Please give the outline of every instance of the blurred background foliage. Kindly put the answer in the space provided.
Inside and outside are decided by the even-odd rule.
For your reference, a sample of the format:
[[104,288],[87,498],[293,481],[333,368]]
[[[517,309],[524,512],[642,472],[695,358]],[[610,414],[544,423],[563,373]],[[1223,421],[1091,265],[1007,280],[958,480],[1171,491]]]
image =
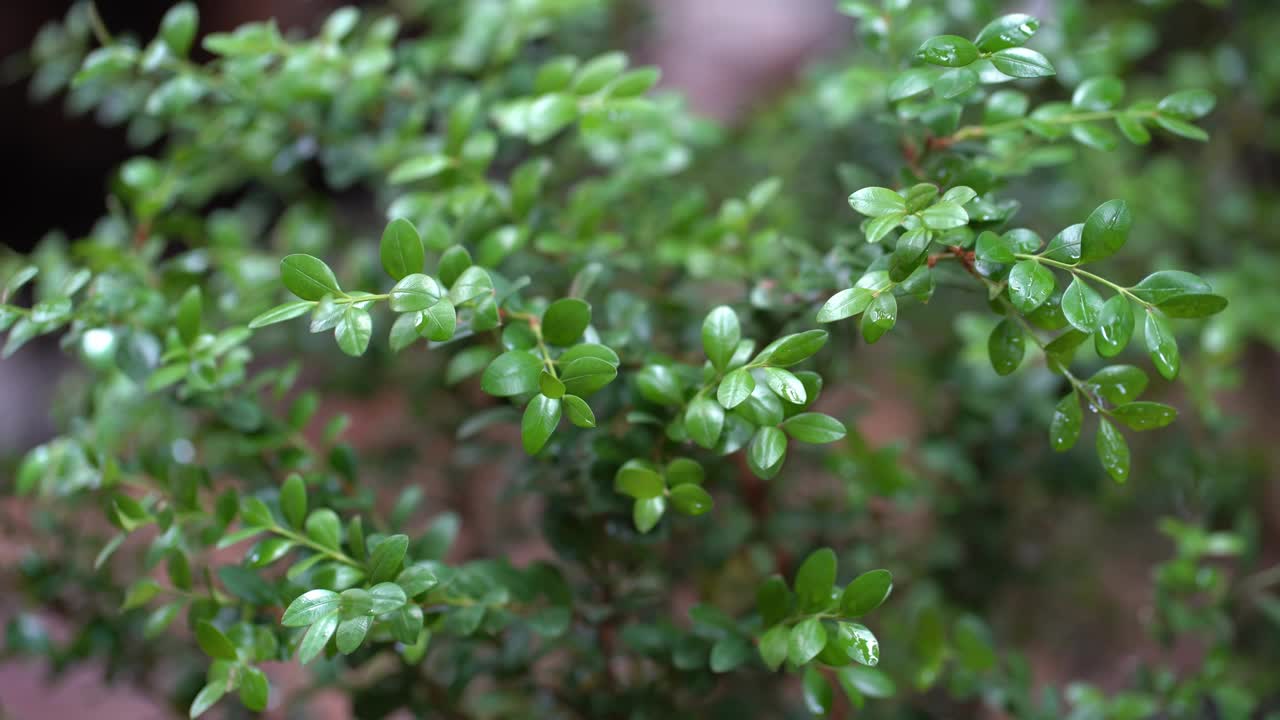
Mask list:
[[[897,589],[875,627],[886,644],[881,670],[850,696],[878,698],[853,714],[870,718],[1280,718],[1280,494],[1274,426],[1280,394],[1280,234],[1276,175],[1280,153],[1280,4],[1267,1],[845,2],[834,15],[796,12],[817,28],[796,35],[806,46],[777,52],[767,84],[723,66],[725,92],[749,99],[727,110],[694,92],[688,113],[668,72],[665,117],[646,138],[644,161],[596,183],[594,170],[621,151],[606,142],[556,158],[555,181],[568,214],[580,213],[579,237],[542,239],[550,252],[609,253],[612,238],[591,223],[599,202],[624,202],[631,263],[655,257],[683,279],[617,343],[647,343],[650,327],[734,292],[734,280],[753,277],[754,324],[775,333],[800,314],[834,290],[824,259],[849,247],[858,225],[844,198],[863,185],[894,184],[903,161],[924,151],[884,103],[885,88],[923,38],[943,32],[971,35],[997,13],[1022,10],[1042,18],[1036,46],[1055,63],[1058,75],[1029,89],[1033,103],[1065,98],[1085,77],[1122,76],[1131,98],[1156,98],[1183,87],[1207,87],[1219,98],[1203,144],[1157,136],[1147,148],[1123,143],[1103,152],[1066,141],[1030,152],[1012,146],[982,159],[1019,174],[1004,190],[1021,204],[1019,221],[1049,236],[1111,197],[1126,199],[1136,219],[1127,252],[1112,260],[1112,276],[1130,282],[1165,266],[1195,269],[1232,301],[1227,310],[1186,334],[1182,384],[1156,382],[1151,394],[1184,407],[1183,422],[1135,441],[1141,468],[1125,486],[1107,480],[1085,447],[1061,456],[1048,451],[1043,435],[1060,381],[1041,366],[998,378],[985,357],[991,320],[981,293],[940,287],[934,303],[905,310],[894,333],[873,348],[839,326],[819,368],[838,394],[823,398],[827,411],[852,421],[849,440],[826,455],[793,459],[785,491],[773,491],[752,550],[796,555],[823,543],[840,548],[847,567],[890,567]],[[513,456],[500,450],[510,438],[446,435],[474,396],[437,397],[445,368],[432,357],[410,366],[376,351],[371,358],[303,371],[304,384],[323,391],[328,409],[349,411],[362,459],[390,489],[410,479],[424,487],[431,513],[457,512],[463,528],[450,558],[518,550],[529,537],[485,519],[488,499],[518,506]],[[6,634],[0,680],[24,657],[49,653],[56,669],[94,658],[143,693],[167,649],[135,641],[140,622],[117,619],[118,583],[57,558],[95,554],[98,538],[69,532],[76,520],[6,501],[0,566]],[[222,207],[207,217],[209,234],[245,258],[230,276],[242,304],[219,309],[243,323],[276,296],[274,260],[283,249],[327,254],[354,276],[367,273],[381,198],[320,188],[353,184],[368,169],[321,142],[324,162],[288,157],[267,137],[264,151],[279,163],[298,162],[301,201],[284,208],[259,189],[227,200],[221,170],[252,173],[252,164],[201,167],[209,188],[187,187],[186,208]],[[81,161],[31,139],[36,112],[47,112],[91,45],[89,26],[74,16],[62,31],[33,38],[42,64],[28,83],[6,90],[6,149],[32,177],[8,243],[26,252],[49,225],[86,235],[101,211],[105,169],[154,145],[160,129],[121,106],[72,92],[66,106],[110,127],[98,165],[66,184],[61,168]],[[533,58],[625,48],[658,66],[682,61],[660,38],[672,3],[541,0],[476,23],[477,53],[500,52],[507,35],[534,36]],[[726,608],[750,608],[741,579],[760,558],[720,552],[739,543],[752,514],[742,503],[723,505],[682,559],[681,576],[702,601]],[[729,681],[735,699],[723,712],[796,713],[799,684],[767,685],[750,676]],[[89,389],[82,374],[69,371],[48,403],[65,428]],[[750,224],[739,224],[733,203],[771,176],[781,187]],[[103,4],[107,24],[149,38],[159,16]],[[446,471],[423,476],[410,471],[421,448],[453,453]],[[334,352],[327,340],[290,335],[266,353]],[[606,312],[624,326],[633,292],[620,272]],[[296,26],[314,32],[325,14],[308,4],[292,10]],[[682,35],[711,37],[740,26],[711,14],[712,23]],[[420,17],[433,0],[397,0],[390,4],[406,18]],[[37,424],[45,409],[5,403],[9,415]],[[127,174],[112,181],[123,198],[153,189],[149,181],[130,189]],[[30,537],[53,533],[66,540],[55,554]],[[10,76],[25,79],[34,67],[21,56],[9,64]],[[4,360],[0,380],[16,381],[14,360]],[[59,615],[76,619],[75,631],[57,633]],[[10,446],[13,469],[31,436]],[[62,185],[81,205],[61,210]],[[121,233],[108,217],[92,233]],[[24,110],[26,92],[47,110]],[[733,254],[721,251],[727,233],[736,237]],[[412,423],[412,439],[388,430]],[[0,277],[18,264],[0,257]],[[176,213],[162,222],[200,222]]]

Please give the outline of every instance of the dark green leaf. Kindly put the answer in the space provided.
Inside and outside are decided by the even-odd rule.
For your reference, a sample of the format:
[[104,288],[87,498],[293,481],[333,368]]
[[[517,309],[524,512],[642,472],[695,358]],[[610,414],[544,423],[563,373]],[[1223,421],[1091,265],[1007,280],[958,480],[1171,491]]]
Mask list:
[[996,19],[985,26],[977,35],[976,42],[978,48],[985,52],[992,52],[1023,45],[1033,36],[1040,24],[1037,18],[1025,14],[1007,14]]
[[560,374],[560,378],[564,384],[567,393],[583,396],[589,395],[599,390],[614,380],[617,376],[617,366],[596,357],[579,357],[564,365]]
[[300,475],[294,473],[287,477],[281,488],[280,497],[280,505],[282,513],[287,523],[295,528],[301,528],[307,512],[307,492],[304,480]]
[[560,420],[561,412],[561,401],[538,393],[528,404],[523,415],[521,426],[521,432],[522,442],[525,452],[530,455],[534,455],[541,450],[553,433]]
[[391,580],[399,573],[408,548],[408,537],[402,534],[397,534],[386,537],[373,549],[368,564],[370,582],[379,583]]
[[802,694],[806,710],[813,716],[826,716],[831,712],[833,700],[833,690],[823,674],[815,668],[811,666],[805,669],[802,681]]
[[684,399],[683,390],[679,377],[668,367],[664,365],[647,365],[636,376],[636,386],[641,395],[646,399],[661,405],[680,405]]
[[472,266],[472,258],[466,248],[459,245],[453,245],[445,250],[440,259],[437,272],[440,282],[446,286],[452,287],[460,277],[464,271]]
[[199,286],[191,286],[182,296],[177,306],[175,317],[175,325],[184,344],[189,345],[195,342],[200,333],[202,316],[202,298]]
[[1014,254],[1015,250],[1011,241],[1007,236],[1002,236],[990,231],[984,231],[977,236],[975,247],[975,255],[976,259],[987,262],[1003,264],[1013,264],[1016,260]]
[[764,633],[759,639],[758,650],[765,665],[771,670],[777,670],[787,658],[791,628],[782,624],[777,624]]
[[1111,200],[1097,207],[1085,222],[1081,237],[1080,254],[1080,262],[1085,263],[1103,259],[1113,254],[1124,246],[1132,223],[1132,214],[1123,200]]
[[1174,380],[1178,375],[1180,368],[1180,356],[1176,338],[1166,318],[1160,313],[1154,310],[1148,309],[1146,315],[1144,329],[1145,343],[1153,363],[1162,377],[1168,380]]
[[1101,357],[1108,358],[1116,356],[1128,345],[1133,333],[1135,321],[1129,299],[1123,295],[1117,294],[1104,303],[1098,315],[1098,329],[1094,336],[1096,350]]
[[878,664],[880,657],[880,649],[878,640],[870,630],[861,624],[844,622],[836,622],[835,633],[829,635],[828,646],[833,646],[839,653],[848,657],[860,664],[868,666],[874,666]]
[[893,588],[892,575],[887,570],[877,569],[861,574],[847,585],[842,594],[840,604],[841,614],[847,617],[859,617],[877,609],[889,596]]
[[1074,277],[1071,283],[1063,294],[1060,305],[1063,315],[1071,326],[1083,333],[1091,333],[1096,330],[1100,313],[1104,302],[1102,297],[1088,285],[1078,277]]
[[834,551],[829,548],[821,548],[808,555],[797,571],[794,585],[800,610],[804,612],[820,612],[832,601],[832,592],[836,578],[837,560]]
[[1023,313],[1031,313],[1048,299],[1055,287],[1055,279],[1052,271],[1037,261],[1029,259],[1016,263],[1010,272],[1008,280],[1008,291],[1011,302],[1017,310]]
[[1025,354],[1025,334],[1020,326],[1009,318],[1005,318],[998,323],[991,333],[988,339],[988,352],[991,364],[996,373],[1003,376],[1008,375],[1015,371],[1021,363]]
[[1111,477],[1118,482],[1126,482],[1130,469],[1130,452],[1126,441],[1119,431],[1106,418],[1100,418],[1098,431],[1096,439],[1096,448],[1098,456],[1104,468]]
[[362,616],[342,620],[336,630],[335,644],[339,652],[343,654],[349,654],[357,649],[364,640],[372,623],[372,618],[368,616]]
[[775,476],[780,469],[786,453],[787,440],[785,435],[779,428],[766,426],[758,429],[753,436],[748,449],[748,465],[756,475],[764,479],[769,479]]
[[565,298],[556,301],[549,306],[542,316],[542,331],[544,339],[552,345],[569,346],[579,339],[590,323],[591,319],[591,306],[584,301],[576,298]]
[[885,291],[876,296],[863,314],[860,323],[861,334],[866,342],[873,343],[880,339],[883,335],[893,328],[896,323],[897,313],[897,302],[895,297],[892,293]]
[[1098,394],[1109,402],[1117,405],[1129,402],[1141,395],[1148,385],[1148,379],[1146,375],[1140,368],[1130,365],[1112,365],[1099,370],[1086,381]]
[[1203,142],[1207,141],[1209,137],[1207,132],[1197,126],[1178,118],[1163,114],[1158,114],[1154,119],[1155,123],[1165,130],[1175,135],[1189,139]]
[[1078,394],[1073,390],[1057,402],[1049,428],[1050,445],[1055,451],[1064,452],[1074,446],[1080,435],[1083,417]]
[[1188,272],[1167,270],[1154,272],[1129,289],[1135,297],[1142,301],[1158,305],[1175,297],[1188,294],[1212,294],[1212,289],[1208,283],[1198,276]]
[[1225,297],[1208,293],[1187,293],[1170,298],[1157,305],[1167,316],[1175,318],[1201,318],[1219,313],[1227,307],[1228,301]]
[[341,521],[335,512],[327,508],[322,508],[314,511],[306,518],[305,529],[308,538],[324,547],[334,550],[339,550],[341,545]]
[[738,406],[748,398],[756,386],[756,382],[750,371],[740,368],[727,374],[721,382],[717,391],[717,400],[725,409],[731,409]]
[[948,67],[962,67],[972,64],[979,57],[979,50],[972,42],[962,37],[951,35],[943,35],[929,38],[920,47],[916,52],[916,57],[930,64]]
[[195,633],[198,644],[205,654],[214,659],[236,660],[237,656],[235,646],[221,630],[207,621],[201,620],[195,625]]
[[1131,429],[1140,431],[1165,427],[1174,421],[1178,415],[1175,408],[1161,403],[1146,401],[1136,401],[1117,406],[1112,411],[1111,415]]
[[720,639],[712,647],[710,655],[710,669],[715,673],[723,673],[728,672],[740,666],[750,657],[752,648],[751,643],[739,636],[731,635]]
[[242,669],[240,680],[239,697],[246,708],[255,712],[261,712],[265,710],[268,704],[269,696],[269,682],[264,672],[257,667],[247,666]]
[[689,405],[684,416],[685,424],[691,438],[702,447],[710,449],[715,446],[724,425],[724,410],[718,402],[704,396],[697,396]]
[[817,353],[827,342],[829,335],[826,330],[810,330],[785,336],[765,347],[756,357],[756,362],[775,367],[788,367],[799,363]]
[[704,514],[712,509],[713,501],[710,495],[698,484],[684,484],[671,488],[670,493],[670,500],[675,509],[684,514],[694,516]]

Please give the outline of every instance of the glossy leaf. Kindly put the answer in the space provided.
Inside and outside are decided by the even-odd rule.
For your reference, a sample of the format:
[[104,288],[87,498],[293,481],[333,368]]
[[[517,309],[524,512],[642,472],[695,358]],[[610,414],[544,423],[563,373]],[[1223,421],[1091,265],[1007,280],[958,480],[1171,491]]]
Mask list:
[[1096,438],[1096,448],[1097,454],[1106,472],[1117,482],[1123,482],[1127,480],[1130,470],[1130,453],[1127,443],[1121,434],[1107,418],[1099,419],[1099,426]]
[[281,259],[281,279],[286,288],[300,299],[316,301],[327,295],[341,295],[342,293],[335,276],[330,268],[320,259],[304,254],[293,254]]

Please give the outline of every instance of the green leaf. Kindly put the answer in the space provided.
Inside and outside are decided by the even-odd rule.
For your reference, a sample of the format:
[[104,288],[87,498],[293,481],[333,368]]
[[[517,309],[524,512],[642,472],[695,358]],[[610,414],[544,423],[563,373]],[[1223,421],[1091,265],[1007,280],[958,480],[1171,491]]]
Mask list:
[[953,202],[941,201],[920,212],[919,216],[925,227],[934,230],[946,230],[965,226],[969,221],[969,216],[966,210],[959,204]]
[[266,674],[259,668],[252,666],[244,666],[241,672],[240,679],[239,698],[246,708],[255,712],[261,712],[265,710],[268,704],[270,687]]
[[852,691],[874,698],[885,698],[892,697],[896,692],[896,687],[893,681],[887,674],[880,670],[862,665],[853,665],[837,669],[837,677],[843,689],[848,695]]
[[439,584],[439,578],[430,564],[420,563],[405,568],[400,572],[395,581],[403,590],[407,598],[414,598],[424,593]]
[[304,480],[299,474],[289,474],[281,488],[280,497],[280,505],[282,513],[287,523],[294,528],[301,528],[306,515],[307,507],[307,492]]
[[1175,135],[1188,139],[1205,142],[1209,139],[1208,133],[1202,129],[1186,121],[1168,115],[1157,114],[1154,119],[1155,123],[1163,129]]
[[607,91],[608,97],[612,99],[636,97],[642,95],[657,83],[661,76],[660,69],[655,67],[650,67],[630,71],[618,77],[608,84]]
[[829,335],[826,330],[811,330],[785,336],[775,341],[762,350],[756,357],[755,361],[772,367],[788,367],[799,363],[817,353],[827,342]]
[[178,56],[185,56],[189,51],[196,35],[198,24],[198,12],[196,6],[191,2],[181,2],[176,4],[167,11],[163,17],[159,29],[159,36],[173,53]]
[[578,115],[577,100],[572,96],[561,93],[553,93],[540,97],[528,106],[526,119],[529,140],[534,144],[540,144],[548,140],[577,119]]
[[390,308],[396,312],[408,312],[424,310],[439,301],[444,296],[445,291],[435,279],[421,273],[413,273],[402,276],[389,293],[390,297],[389,302]]
[[1089,378],[1086,382],[1096,393],[1109,402],[1117,405],[1129,402],[1139,397],[1148,385],[1147,375],[1138,367],[1130,365],[1112,365],[1101,369]]
[[777,367],[766,367],[762,371],[767,387],[785,401],[797,405],[804,405],[807,399],[804,385],[795,375],[788,371]]
[[1080,435],[1083,417],[1078,394],[1073,390],[1057,402],[1049,427],[1049,438],[1052,449],[1058,452],[1065,452],[1075,445]]
[[812,715],[819,716],[827,716],[831,711],[834,698],[832,688],[822,673],[812,666],[805,668],[802,680],[802,696],[806,710]]
[[975,258],[982,261],[1003,264],[1012,264],[1017,261],[1014,255],[1015,250],[1012,241],[1006,236],[1002,236],[990,231],[984,231],[978,235],[975,245]]
[[175,326],[183,343],[189,346],[194,343],[200,333],[202,316],[202,297],[200,287],[194,285],[189,287],[178,302],[175,317]]
[[1060,306],[1064,316],[1071,326],[1083,333],[1092,333],[1097,329],[1098,321],[1104,302],[1102,297],[1088,285],[1078,277],[1074,277],[1071,283],[1063,294]]
[[748,448],[748,465],[756,475],[764,479],[769,479],[777,475],[785,458],[787,443],[786,435],[776,427],[765,426],[756,430]]
[[991,57],[991,61],[995,68],[1006,75],[1018,78],[1034,78],[1050,76],[1054,75],[1056,71],[1046,58],[1038,52],[1025,48],[1015,47],[998,50]]
[[799,666],[806,664],[820,653],[827,643],[827,632],[821,620],[816,617],[812,617],[801,621],[792,628],[788,638],[787,647],[787,658],[793,664]]
[[143,578],[130,585],[120,609],[124,611],[144,606],[157,596],[161,590],[161,585],[151,578]]
[[601,389],[613,381],[617,376],[617,369],[615,365],[596,357],[584,356],[573,360],[563,366],[560,375],[560,380],[564,383],[567,393],[583,396],[589,395]]
[[709,667],[715,673],[726,673],[742,665],[750,657],[752,647],[750,642],[737,635],[730,635],[716,641],[711,648]]
[[861,334],[866,342],[873,343],[880,339],[883,335],[893,328],[896,323],[897,311],[897,302],[895,296],[888,292],[883,292],[875,297],[862,316],[860,324]]
[[1212,294],[1212,289],[1208,283],[1198,276],[1189,272],[1166,270],[1152,273],[1128,290],[1141,301],[1158,305],[1175,297],[1188,294]]
[[707,397],[700,395],[690,402],[684,416],[685,424],[691,439],[700,446],[709,449],[715,447],[717,441],[724,426],[724,409],[718,402]]
[[1194,89],[1175,92],[1165,97],[1158,103],[1157,108],[1160,113],[1173,116],[1180,119],[1187,120],[1198,119],[1210,113],[1216,105],[1216,99],[1212,93],[1201,89]]
[[1100,418],[1098,432],[1096,438],[1096,448],[1097,454],[1104,468],[1111,477],[1118,482],[1125,482],[1130,472],[1130,452],[1126,441],[1119,431],[1106,418]]
[[870,219],[864,223],[864,230],[866,237],[866,242],[873,244],[878,242],[903,223],[906,218],[905,213],[894,213]]
[[868,289],[855,287],[838,292],[827,301],[819,312],[816,319],[820,323],[833,322],[853,316],[862,312],[869,306],[873,299],[873,293]]
[[1101,126],[1081,123],[1072,125],[1070,131],[1072,138],[1081,144],[1099,151],[1110,152],[1118,148],[1119,142],[1112,132]]
[[843,424],[834,418],[824,414],[811,412],[798,414],[788,419],[782,423],[781,428],[792,438],[800,442],[815,444],[835,442],[845,437],[847,431]]
[[1096,350],[1101,357],[1108,358],[1116,356],[1128,345],[1133,333],[1135,321],[1129,299],[1123,295],[1117,294],[1104,303],[1098,315],[1098,329],[1094,336]]
[[979,58],[979,51],[977,47],[966,38],[953,35],[942,35],[929,38],[915,52],[916,57],[930,64],[953,68],[966,66],[971,64]]
[[439,262],[437,272],[440,282],[446,286],[452,287],[465,271],[472,266],[472,258],[466,248],[459,245],[453,245],[444,251]]
[[[387,176],[387,182],[392,185],[400,185],[428,179],[437,176],[454,166],[454,161],[447,156],[437,153],[409,157],[391,169]],[[387,265],[384,255],[384,267],[392,277],[398,277]],[[415,265],[411,266],[420,269],[422,265]],[[414,273],[419,270],[409,270]]]
[[542,331],[544,339],[552,345],[563,346],[571,345],[580,338],[590,323],[592,314],[590,305],[584,301],[576,298],[565,298],[556,301],[549,306],[542,316]]
[[264,312],[252,319],[248,325],[250,329],[256,329],[296,318],[307,313],[315,306],[315,301],[294,301],[279,305]]
[[835,626],[836,632],[829,637],[828,646],[858,663],[867,666],[874,666],[878,664],[880,657],[880,648],[878,640],[870,630],[861,624],[845,622],[837,622]]
[[1115,122],[1122,135],[1132,143],[1140,146],[1149,144],[1151,136],[1141,117],[1126,115],[1120,115],[1115,118]]
[[561,415],[561,401],[538,393],[529,403],[524,412],[521,425],[521,432],[522,442],[525,452],[530,455],[535,455],[544,447],[558,425]]
[[859,213],[870,217],[883,217],[903,213],[906,209],[906,200],[898,193],[883,187],[867,187],[852,193],[848,199],[850,206]]
[[301,664],[307,664],[322,652],[330,639],[334,635],[339,623],[339,616],[336,611],[318,619],[313,623],[304,636],[298,648],[298,659]]
[[676,510],[686,515],[695,516],[704,514],[713,508],[713,500],[709,493],[698,484],[684,484],[671,488],[670,493],[670,499]]
[[335,644],[339,652],[345,655],[354,652],[363,642],[372,623],[372,617],[362,616],[342,620],[336,630]]
[[404,218],[395,218],[387,225],[382,234],[380,245],[380,256],[383,268],[391,278],[398,280],[414,274],[420,274],[425,266],[425,249],[417,230],[410,221]]
[[585,400],[576,395],[566,394],[561,398],[566,415],[573,425],[583,428],[596,428],[596,421],[593,411]]
[[641,395],[647,400],[662,405],[678,405],[683,403],[683,390],[679,377],[668,367],[664,365],[647,365],[636,376],[636,386]]
[[987,24],[978,34],[976,38],[976,44],[982,52],[991,52],[1020,46],[1026,43],[1036,32],[1040,24],[1037,18],[1021,13],[1004,15]]
[[488,394],[499,397],[505,397],[538,392],[540,375],[543,369],[543,362],[532,354],[522,351],[508,351],[494,359],[484,371],[481,381],[481,388]]
[[292,254],[281,259],[281,279],[286,288],[296,296],[304,300],[318,301],[326,295],[339,295],[343,294],[331,269],[320,259],[304,254]]
[[794,585],[800,611],[809,613],[823,611],[831,601],[837,570],[837,560],[834,551],[829,548],[821,548],[808,555],[797,571]]
[[970,67],[957,67],[944,72],[934,84],[934,91],[945,100],[958,97],[971,90],[979,84],[979,75]]
[[280,538],[268,538],[259,542],[246,553],[245,562],[251,567],[258,568],[267,566],[279,560],[295,546],[291,541]]
[[452,338],[456,332],[457,316],[456,308],[448,298],[442,298],[422,312],[416,324],[416,332],[431,341],[436,342],[445,342]]
[[1136,401],[1117,406],[1111,412],[1112,416],[1131,429],[1141,431],[1164,427],[1172,423],[1177,418],[1177,410],[1171,406],[1156,402],[1144,401]]
[[742,367],[727,374],[721,382],[717,390],[717,400],[725,409],[731,409],[738,406],[748,398],[756,386],[756,382],[750,371]]
[[998,323],[991,333],[988,339],[988,352],[991,364],[997,374],[1003,376],[1008,375],[1015,371],[1021,363],[1025,354],[1025,333],[1019,325],[1008,317]]
[[1219,313],[1227,307],[1228,301],[1225,297],[1208,293],[1189,293],[1170,298],[1157,305],[1168,317],[1179,318],[1200,318]]
[[1180,371],[1180,356],[1176,338],[1166,318],[1160,313],[1148,308],[1144,326],[1144,338],[1152,362],[1163,378],[1173,381]]
[[1052,293],[1055,286],[1055,279],[1052,271],[1037,261],[1028,259],[1021,261],[1014,265],[1008,277],[1008,291],[1011,302],[1018,311],[1025,314],[1033,311],[1046,301]]
[[195,633],[198,644],[205,654],[214,659],[236,660],[237,656],[235,646],[227,636],[219,629],[208,621],[200,620],[195,627]]
[[1111,200],[1101,205],[1094,210],[1086,221],[1081,235],[1080,258],[1081,263],[1091,262],[1109,257],[1124,246],[1132,223],[1132,214],[1123,200]]
[[194,719],[201,715],[220,700],[226,694],[228,684],[224,681],[210,683],[201,688],[193,700],[189,710],[189,717]]
[[559,399],[563,397],[565,393],[564,384],[556,377],[544,369],[539,378],[539,387],[542,395],[552,399]]
[[326,508],[314,510],[305,520],[305,531],[308,538],[324,547],[334,550],[340,550],[341,544],[341,520],[333,510]]
[[1123,98],[1125,90],[1123,81],[1113,76],[1100,76],[1086,79],[1074,90],[1071,103],[1074,108],[1084,111],[1096,112],[1110,110],[1118,105]]
[[[379,582],[369,589],[369,593],[372,598],[372,604],[369,613],[374,616],[384,615],[397,610],[406,604],[408,598],[403,588],[393,582]],[[399,537],[404,538],[403,534],[387,539],[389,540]]]
[[892,575],[887,570],[877,569],[861,574],[847,585],[842,594],[840,604],[841,614],[847,617],[859,617],[873,611],[887,600],[893,588]]
[[771,626],[779,622],[788,615],[790,608],[790,594],[785,581],[781,576],[773,575],[760,585],[756,594],[757,609],[765,626]]
[[658,470],[650,464],[643,461],[633,459],[622,465],[615,475],[614,488],[618,492],[636,499],[647,499],[662,496],[666,489],[664,478]]
[[372,320],[369,312],[352,303],[347,305],[335,329],[335,336],[340,349],[347,355],[358,357],[364,354],[368,347],[372,333]]
[[662,496],[638,499],[633,504],[633,522],[637,530],[642,533],[648,533],[660,520],[666,508],[666,499]]
[[905,71],[896,76],[887,89],[887,95],[890,101],[894,102],[918,95],[930,89],[934,72],[924,68],[913,68]]
[[408,548],[408,536],[401,534],[395,534],[387,537],[374,548],[368,563],[370,583],[380,583],[393,579],[399,572]]
[[494,294],[494,287],[491,276],[484,268],[475,265],[465,268],[451,285],[448,298],[456,307],[476,299]]
[[759,639],[758,650],[765,665],[771,670],[776,671],[787,658],[791,630],[787,625],[777,624],[764,633]]

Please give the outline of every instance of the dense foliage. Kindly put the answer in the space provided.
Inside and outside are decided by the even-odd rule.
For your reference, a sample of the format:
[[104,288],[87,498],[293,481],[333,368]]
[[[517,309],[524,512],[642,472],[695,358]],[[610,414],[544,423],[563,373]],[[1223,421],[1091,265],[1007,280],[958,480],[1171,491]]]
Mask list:
[[[1097,476],[1153,488],[1164,470],[1129,448],[1135,433],[1164,430],[1179,413],[1147,387],[1186,375],[1185,338],[1229,305],[1206,279],[1126,245],[1146,219],[1105,182],[1075,184],[1074,196],[1035,191],[1090,155],[1205,142],[1214,93],[1162,79],[1124,82],[1139,28],[1111,25],[1081,54],[1072,33],[1095,33],[1071,3],[1043,49],[1040,20],[978,6],[949,16],[932,3],[842,3],[858,21],[860,47],[741,133],[746,149],[652,88],[660,74],[599,47],[610,9],[595,0],[414,1],[393,13],[340,9],[314,37],[281,33],[270,21],[200,38],[210,62],[192,62],[199,21],[190,3],[173,6],[154,40],[117,39],[86,5],[36,38],[33,90],[127,127],[130,140],[148,148],[112,176],[106,216],[82,239],[50,235],[29,258],[12,258],[0,308],[5,356],[50,333],[85,366],[83,381],[64,394],[65,434],[31,451],[15,469],[15,492],[36,498],[34,527],[53,542],[23,563],[22,586],[34,607],[63,611],[84,630],[69,644],[53,643],[34,614],[10,624],[8,651],[47,653],[57,666],[109,653],[114,674],[140,682],[196,644],[207,657],[172,689],[193,717],[233,695],[251,711],[274,702],[264,663],[292,660],[317,668],[313,681],[349,692],[357,716],[524,717],[726,717],[840,713],[850,704],[872,717],[961,717],[977,702],[1017,718],[1114,718],[1251,716],[1277,684],[1234,639],[1231,580],[1212,559],[1256,553],[1247,534],[1168,518],[1162,525],[1178,552],[1156,572],[1156,634],[1170,643],[1198,632],[1208,648],[1193,673],[1153,665],[1119,695],[1084,684],[1033,693],[1027,662],[993,634],[976,578],[1002,564],[1001,531],[984,477]],[[905,462],[896,446],[874,448],[848,423],[887,357],[864,347],[890,336],[919,351],[926,415],[948,394],[959,419],[932,427],[923,466]],[[924,498],[968,519],[971,535],[907,542],[883,515]],[[395,420],[364,429],[328,403],[340,390],[402,399]],[[1208,371],[1195,367],[1192,398],[1210,416]],[[465,513],[452,502],[479,484],[498,485]],[[110,526],[85,520],[96,505]]]

